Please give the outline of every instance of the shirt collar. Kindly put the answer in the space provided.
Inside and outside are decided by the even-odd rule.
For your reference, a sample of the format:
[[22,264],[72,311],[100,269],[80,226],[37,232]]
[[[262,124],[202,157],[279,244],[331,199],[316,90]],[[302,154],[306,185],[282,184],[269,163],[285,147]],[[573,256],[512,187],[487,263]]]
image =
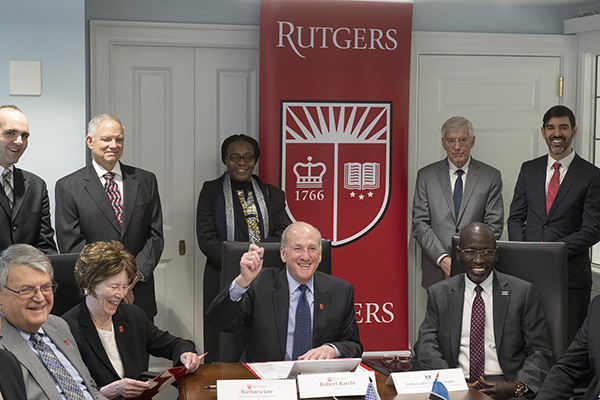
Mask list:
[[[289,291],[290,294],[297,290],[300,285],[290,274],[286,268],[286,275],[288,283]],[[307,284],[306,284],[311,292],[314,293],[314,275],[313,275]]]
[[114,172],[116,177],[122,178],[122,174],[120,164],[120,162],[117,162],[112,170],[113,171],[108,171],[94,160],[92,158],[92,164],[96,173],[100,179],[101,179],[106,172]]
[[[483,291],[487,294],[492,294],[494,270],[490,274],[483,282],[479,284],[483,289]],[[469,279],[465,272],[464,280],[465,278],[465,290],[468,292],[472,292],[474,291],[477,284],[476,284]]]
[[554,168],[553,166],[555,162],[559,162],[563,168],[568,169],[570,165],[573,161],[575,156],[575,152],[573,149],[570,154],[564,158],[558,161],[554,159],[548,154],[547,161],[547,170],[552,170],[553,172]]
[[[457,167],[447,158],[447,161],[449,166],[450,174],[452,175],[456,173],[456,172],[459,168]],[[463,167],[462,167],[459,169],[463,170],[465,175],[468,173],[468,169],[471,161],[471,156],[469,156],[469,158]]]

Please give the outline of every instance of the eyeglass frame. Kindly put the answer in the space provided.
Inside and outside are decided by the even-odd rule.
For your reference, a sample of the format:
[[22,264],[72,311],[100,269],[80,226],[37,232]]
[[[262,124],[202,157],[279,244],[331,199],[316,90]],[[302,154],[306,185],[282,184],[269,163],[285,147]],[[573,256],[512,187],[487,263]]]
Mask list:
[[[496,245],[496,248],[492,249],[479,249],[481,250],[472,249],[466,248],[468,249],[463,249],[458,246],[456,246],[458,251],[466,258],[469,259],[473,259],[477,257],[479,254],[482,258],[486,259],[490,259],[496,256],[498,251],[498,247]],[[489,252],[490,251],[493,253],[489,255],[484,255],[483,252]],[[473,253],[464,253],[468,251],[471,252],[475,252]]]
[[235,163],[239,163],[242,160],[247,163],[250,163],[256,160],[256,155],[249,153],[244,154],[243,156],[237,153],[230,153],[232,154],[227,154],[226,157],[231,161]]
[[[42,295],[47,295],[50,293],[44,293],[44,289],[43,286],[32,288],[34,287],[30,287],[23,289],[19,290],[15,290],[10,288],[5,285],[3,285],[4,288],[15,294],[21,299],[26,300],[34,297],[37,295],[38,291],[42,293]],[[50,288],[53,294],[55,293],[58,287],[58,283],[54,282],[52,282],[50,286]],[[32,290],[32,295],[28,296],[21,293],[24,291],[29,291],[27,290]]]
[[458,138],[453,138],[443,139],[444,143],[448,146],[452,146],[456,144],[458,141],[458,144],[462,147],[466,146],[472,139],[471,137],[460,137]]

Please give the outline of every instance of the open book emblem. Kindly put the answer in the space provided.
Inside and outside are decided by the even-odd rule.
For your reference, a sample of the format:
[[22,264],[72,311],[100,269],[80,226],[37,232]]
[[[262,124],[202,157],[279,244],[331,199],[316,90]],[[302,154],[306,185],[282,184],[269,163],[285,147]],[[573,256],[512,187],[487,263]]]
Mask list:
[[385,213],[390,191],[389,183],[392,127],[391,122],[391,103],[385,102],[282,101],[281,154],[281,187],[286,192],[287,210],[292,220],[309,222],[317,226],[324,237],[331,240],[333,246],[348,244],[367,234],[379,221]]

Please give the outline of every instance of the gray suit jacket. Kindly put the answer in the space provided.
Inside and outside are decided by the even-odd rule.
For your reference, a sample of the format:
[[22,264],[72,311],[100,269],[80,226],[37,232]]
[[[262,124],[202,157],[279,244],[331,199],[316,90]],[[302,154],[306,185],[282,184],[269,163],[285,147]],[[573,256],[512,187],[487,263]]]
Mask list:
[[[553,355],[546,322],[537,293],[531,284],[518,278],[495,271],[493,282],[493,313],[495,342],[498,359],[506,380],[521,380],[532,392],[537,392],[553,362]],[[465,284],[465,274],[459,274],[432,286],[428,290],[428,301],[426,315],[420,328],[418,340],[414,347],[421,370],[457,368],[460,348]]]
[[162,213],[156,177],[150,172],[120,163],[123,176],[123,190],[124,206],[122,227],[118,222],[103,186],[91,164],[57,181],[56,186],[56,228],[59,250],[63,253],[80,252],[87,243],[114,240],[122,242],[125,247],[136,259],[137,268],[143,275],[145,279],[134,286],[135,304],[141,307],[150,318],[157,314],[155,295],[153,272],[159,261],[164,247],[162,219]]
[[415,239],[422,249],[422,286],[426,288],[444,279],[443,273],[437,264],[437,259],[444,253],[452,255],[451,246],[452,236],[458,234],[462,228],[473,222],[483,222],[489,225],[493,230],[497,239],[501,236],[503,228],[503,218],[504,212],[502,196],[502,181],[500,171],[486,164],[471,158],[470,164],[459,215],[455,216],[453,197],[449,175],[448,160],[447,158],[422,168],[418,171],[413,205],[412,234]]
[[[28,398],[30,400],[44,399],[61,400],[60,394],[55,386],[55,382],[42,362],[25,341],[17,329],[5,319],[2,314],[1,339],[0,343],[2,347],[14,354],[20,362]],[[75,341],[66,322],[57,316],[49,315],[47,321],[42,326],[45,333],[57,347],[69,360],[80,374],[90,394],[96,399],[106,399],[98,391],[82,359]]]

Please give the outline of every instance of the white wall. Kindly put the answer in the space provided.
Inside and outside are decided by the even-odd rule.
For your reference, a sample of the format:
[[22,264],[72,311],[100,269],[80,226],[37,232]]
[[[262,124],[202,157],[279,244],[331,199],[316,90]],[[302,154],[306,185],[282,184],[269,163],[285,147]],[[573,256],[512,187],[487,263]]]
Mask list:
[[[80,0],[22,0],[16,1],[0,0],[2,12],[2,21],[0,28],[0,104],[14,104],[23,110],[29,121],[31,135],[28,147],[17,166],[35,173],[43,178],[49,186],[51,203],[54,204],[54,185],[57,179],[84,165],[85,161],[84,141],[86,93],[85,88],[85,75],[84,6]],[[42,96],[9,96],[9,60],[41,60],[42,78]]]

